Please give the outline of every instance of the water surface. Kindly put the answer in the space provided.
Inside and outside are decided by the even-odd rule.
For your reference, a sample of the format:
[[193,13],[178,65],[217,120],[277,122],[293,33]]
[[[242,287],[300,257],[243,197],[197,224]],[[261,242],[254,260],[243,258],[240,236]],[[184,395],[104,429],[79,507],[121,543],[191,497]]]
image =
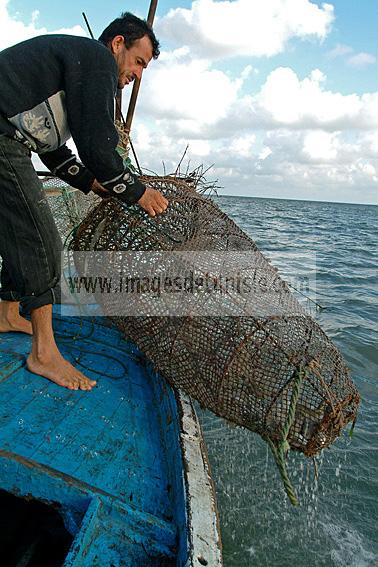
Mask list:
[[340,349],[346,359],[362,398],[360,411],[353,438],[344,435],[318,459],[319,479],[315,479],[313,462],[297,454],[290,458],[289,469],[300,499],[300,506],[294,509],[286,498],[272,458],[266,445],[256,434],[226,425],[224,421],[207,412],[200,412],[217,490],[221,521],[225,567],[334,567],[364,567],[378,565],[378,482],[377,478],[378,458],[377,448],[378,396],[377,386],[378,360],[378,207],[373,206],[221,196],[217,200],[218,205],[250,236],[279,269],[281,275],[299,289],[305,281],[306,294],[326,308],[318,313],[314,304],[302,298],[320,324]]

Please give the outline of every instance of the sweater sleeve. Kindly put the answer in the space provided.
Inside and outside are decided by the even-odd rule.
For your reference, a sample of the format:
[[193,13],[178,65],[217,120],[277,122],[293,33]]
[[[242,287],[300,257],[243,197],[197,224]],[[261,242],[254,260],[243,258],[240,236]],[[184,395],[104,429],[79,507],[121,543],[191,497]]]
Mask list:
[[130,170],[124,167],[123,161],[116,149],[118,141],[118,134],[114,124],[114,100],[118,79],[118,72],[116,64],[112,56],[107,49],[98,45],[92,62],[84,57],[73,62],[67,71],[65,80],[66,104],[69,127],[81,160],[86,167],[105,188],[127,204],[135,204],[144,193],[146,188]]
[[56,150],[42,154],[39,157],[46,167],[55,175],[70,185],[80,190],[86,194],[90,192],[95,177],[91,172],[78,161],[76,157],[65,144]]

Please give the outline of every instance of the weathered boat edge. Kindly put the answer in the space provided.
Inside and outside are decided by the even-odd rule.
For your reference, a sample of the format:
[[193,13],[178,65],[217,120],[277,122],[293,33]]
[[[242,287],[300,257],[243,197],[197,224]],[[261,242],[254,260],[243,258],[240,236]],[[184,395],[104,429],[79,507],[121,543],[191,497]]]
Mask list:
[[[219,524],[215,493],[202,431],[191,399],[184,394],[170,387],[166,381],[154,371],[152,365],[138,358],[138,366],[142,375],[149,381],[155,393],[156,407],[161,437],[172,459],[167,469],[167,489],[172,499],[172,516],[155,517],[144,511],[138,511],[128,499],[120,498],[118,493],[73,472],[62,469],[40,457],[15,446],[9,447],[6,443],[0,447],[1,466],[0,486],[3,490],[22,498],[38,500],[48,505],[58,506],[59,512],[68,530],[75,538],[64,562],[64,566],[105,565],[137,565],[133,558],[138,554],[157,558],[164,556],[170,564],[180,567],[197,567],[201,565],[219,567],[223,566]],[[29,400],[28,394],[38,395],[39,389],[22,368],[21,362],[17,357],[17,370],[21,371],[19,392]],[[120,537],[121,532],[131,534],[135,545],[127,545]],[[41,384],[47,395],[43,399],[54,399],[49,392],[55,385]],[[131,345],[125,356],[139,354],[137,347]],[[116,542],[122,540],[122,549],[112,549],[112,539]],[[46,430],[46,442],[50,448],[50,430]],[[4,415],[4,424],[9,423],[8,415]],[[64,390],[56,395],[71,395]],[[97,548],[102,552],[96,558]],[[10,368],[6,365],[7,377]],[[15,432],[19,429],[15,421]],[[107,549],[106,561],[104,554]],[[9,428],[13,422],[11,418]]]
[[191,399],[181,391],[176,391],[176,399],[179,412],[180,424],[180,433],[184,473],[187,513],[188,556],[186,567],[197,567],[201,565],[207,565],[213,567],[222,567],[223,565],[219,517],[217,505],[215,488],[211,473],[210,465],[201,427]]

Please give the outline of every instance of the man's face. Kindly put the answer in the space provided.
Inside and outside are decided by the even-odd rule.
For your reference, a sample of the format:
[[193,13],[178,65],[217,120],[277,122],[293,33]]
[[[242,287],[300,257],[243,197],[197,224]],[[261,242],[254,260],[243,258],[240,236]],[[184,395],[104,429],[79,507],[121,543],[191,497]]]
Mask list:
[[111,45],[112,52],[117,64],[119,77],[118,84],[118,88],[122,89],[136,78],[141,78],[143,69],[145,69],[152,58],[152,45],[149,37],[146,35],[140,39],[136,40],[132,46],[128,49],[126,48],[123,36],[117,36],[113,38]]

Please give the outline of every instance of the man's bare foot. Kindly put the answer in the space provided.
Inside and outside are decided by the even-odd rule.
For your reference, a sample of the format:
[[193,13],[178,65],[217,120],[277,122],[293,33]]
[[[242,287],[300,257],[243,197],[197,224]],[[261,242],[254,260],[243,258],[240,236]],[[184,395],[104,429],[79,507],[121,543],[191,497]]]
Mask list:
[[20,316],[18,318],[10,321],[8,320],[0,319],[0,332],[21,332],[26,333],[32,335],[32,327],[31,322],[24,318]]
[[91,380],[86,377],[72,365],[68,361],[67,362],[57,350],[54,354],[47,357],[35,356],[32,351],[27,360],[27,367],[29,371],[49,379],[50,380],[59,385],[72,390],[90,390],[96,385],[96,381]]
[[32,350],[27,360],[27,368],[32,372],[46,378],[63,387],[73,390],[91,390],[96,385],[96,381],[89,379],[85,376],[66,360],[63,357],[59,351],[55,341],[52,326],[52,305],[48,304],[31,310],[31,314],[33,330]]
[[31,322],[24,318],[20,316],[19,311],[19,302],[1,301],[0,304],[0,332],[21,332],[26,333],[32,335],[32,326]]

